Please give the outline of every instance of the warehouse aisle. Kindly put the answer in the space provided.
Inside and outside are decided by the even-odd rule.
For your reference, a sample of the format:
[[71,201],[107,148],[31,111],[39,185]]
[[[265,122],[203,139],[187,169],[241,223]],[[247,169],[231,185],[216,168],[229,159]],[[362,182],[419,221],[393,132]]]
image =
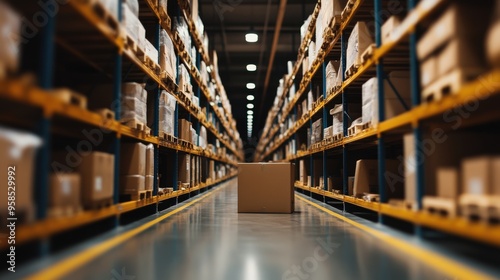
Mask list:
[[237,214],[237,189],[236,180],[232,180],[227,186],[217,189],[202,200],[173,215],[82,266],[64,278],[69,279],[215,279],[219,280],[300,279],[452,279],[403,254],[376,238],[300,200],[296,200],[296,213],[292,215],[282,214],[277,215],[265,214]]

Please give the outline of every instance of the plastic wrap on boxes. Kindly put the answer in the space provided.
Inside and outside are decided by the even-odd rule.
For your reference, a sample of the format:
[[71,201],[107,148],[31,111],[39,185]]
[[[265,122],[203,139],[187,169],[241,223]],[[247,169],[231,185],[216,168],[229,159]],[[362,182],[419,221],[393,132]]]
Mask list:
[[[196,22],[196,28],[198,32],[201,35],[199,36],[203,36],[205,29],[203,28],[205,28],[202,20],[201,17],[198,16]],[[200,39],[202,39],[201,37]]]
[[330,114],[333,117],[332,130],[333,135],[340,134],[338,133],[343,133],[343,105],[341,104],[337,104],[330,110]]
[[101,3],[108,13],[110,13],[117,21],[118,19],[118,0],[99,0],[100,4]]
[[195,96],[192,96],[192,104],[198,108],[199,108],[199,98]]
[[122,22],[126,30],[128,35],[135,40],[139,47],[144,48],[145,42],[145,38],[146,32],[144,27],[137,16],[136,16],[126,4],[122,4]]
[[26,222],[30,221],[34,218],[33,211],[34,203],[32,199],[34,189],[33,184],[33,180],[35,176],[34,170],[36,150],[42,145],[42,139],[33,134],[1,127],[0,128],[0,152],[2,156],[2,160],[0,160],[0,166],[3,172],[0,172],[0,179],[4,184],[3,189],[0,193],[0,217],[7,218],[7,208],[8,204],[7,197],[8,176],[13,176],[8,172],[11,171],[15,174],[15,186],[17,187],[16,198],[16,210],[18,214],[25,210],[27,215]]
[[156,63],[159,61],[158,58],[159,54],[158,51],[149,40],[146,39],[145,42],[145,53],[152,61]]
[[312,91],[309,91],[307,97],[307,111],[311,111],[312,110],[312,106],[314,102],[313,94]]
[[176,57],[173,43],[171,39],[165,30],[161,30],[160,35],[160,45],[159,58],[159,62],[161,69],[167,73],[173,78],[177,77]]
[[302,42],[307,32],[308,28],[309,25],[312,18],[312,15],[309,15],[309,16],[302,26],[301,26],[300,30],[301,40]]
[[346,55],[346,70],[348,70],[351,66],[355,65],[359,65],[361,62],[361,55],[373,42],[372,36],[371,36],[367,26],[365,23],[360,21],[355,26],[348,40],[348,45]]
[[180,64],[179,67],[178,71],[179,75],[179,88],[184,91],[187,92],[192,92],[189,90],[191,85],[191,80],[189,72],[185,66],[184,64]]
[[342,62],[340,62],[335,81],[334,86],[337,88],[341,87],[343,82],[343,71],[342,73],[343,66]]
[[292,74],[293,70],[294,63],[293,61],[289,61],[288,60],[287,65],[288,74]]
[[136,98],[144,102],[147,102],[147,93],[144,88],[144,84],[141,84],[132,82],[130,83],[123,83],[122,86],[122,97]]
[[337,77],[337,71],[339,68],[339,61],[335,61],[331,60],[333,61],[329,61],[326,67],[326,91],[328,92],[334,88],[335,86],[335,81]]
[[323,129],[322,122],[322,118],[321,118],[314,122],[313,121],[312,128],[311,143],[314,144],[321,141],[323,139],[322,137]]
[[312,62],[315,60],[316,56],[316,43],[313,41],[311,41],[308,48],[308,53],[309,61]]
[[309,69],[310,64],[309,61],[310,61],[309,57],[305,56],[302,63],[302,74],[305,75],[305,74]]
[[19,54],[21,38],[20,34],[21,30],[21,17],[12,10],[7,4],[0,2],[0,25],[2,28],[0,34],[0,41],[2,42],[0,45],[0,79],[5,75],[5,70],[12,71],[12,72],[17,71],[19,63]]
[[159,107],[159,131],[166,133],[170,135],[174,135],[174,128],[175,122],[174,118],[175,112],[176,101],[175,97],[165,91],[162,91],[160,96]]
[[121,112],[121,116],[120,121],[125,122],[132,120],[136,120],[146,125],[147,119],[147,106],[146,102],[144,102],[137,98],[127,97],[122,97],[121,102],[122,109]]
[[[362,85],[362,117],[363,123],[371,122],[373,126],[379,122],[378,103],[378,87],[377,78],[372,78]],[[384,83],[385,111],[385,118],[389,119],[400,114],[406,110],[405,107],[395,93],[387,80],[385,80]],[[410,81],[407,72],[391,72],[388,78],[395,88],[406,105],[407,106],[411,105],[410,90]]]
[[122,2],[128,6],[133,14],[137,17],[139,16],[139,5],[138,0],[122,0]]

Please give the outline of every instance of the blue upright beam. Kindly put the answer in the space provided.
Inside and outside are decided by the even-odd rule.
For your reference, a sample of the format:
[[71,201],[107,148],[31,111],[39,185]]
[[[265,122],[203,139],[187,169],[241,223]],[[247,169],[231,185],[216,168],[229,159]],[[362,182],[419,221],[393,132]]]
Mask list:
[[[410,35],[409,42],[410,70],[411,90],[412,106],[415,107],[420,105],[421,101],[420,88],[419,63],[417,55],[417,35],[414,30]],[[415,168],[416,178],[416,196],[417,209],[422,209],[422,199],[425,192],[425,158],[422,160],[417,160]],[[423,139],[421,128],[418,126],[413,128],[415,151],[418,151]],[[408,10],[414,9],[416,5],[417,0],[408,0]],[[415,226],[415,232],[418,237],[422,237],[422,226]]]
[[[323,189],[326,190],[327,188],[327,165],[326,152],[324,149],[322,153],[322,157],[323,171],[322,169],[323,177]],[[326,82],[326,77],[327,75],[326,70],[327,62],[323,62],[323,98],[325,101],[327,97]],[[327,120],[328,116],[328,112],[326,106],[323,106],[322,111],[323,109],[323,130],[328,127],[328,122]],[[323,137],[324,139],[324,134]]]
[[[154,110],[153,133],[154,136],[159,136],[159,132],[160,108],[160,99],[162,90],[159,85],[156,89],[154,101]],[[153,195],[157,195],[158,191],[158,182],[159,160],[159,148],[157,145],[154,149],[154,160],[153,177],[154,175],[153,182]],[[157,50],[161,49],[160,48],[160,35],[161,27],[158,21],[154,27],[155,34],[154,35],[154,45]]]
[[[388,199],[386,191],[385,170],[386,169],[385,162],[386,164],[385,155],[385,145],[384,136],[380,135],[378,139],[378,180],[379,188],[380,202],[386,203]],[[377,75],[378,95],[378,121],[381,122],[385,120],[385,108],[384,81],[383,62],[381,58],[377,63],[376,68]],[[377,48],[381,46],[381,21],[378,17],[382,10],[382,0],[374,0],[375,10],[375,40]],[[384,224],[384,217],[379,212],[379,222]]]
[[[346,63],[346,55],[347,41],[348,37],[346,36],[345,31],[342,31],[340,40],[341,48],[341,67],[339,70],[342,76],[342,81],[346,80],[345,79]],[[348,149],[344,144],[343,149],[343,155],[342,160],[343,172],[342,176],[343,188],[343,194],[348,194]],[[347,133],[347,119],[344,113],[343,117],[343,129],[344,137]],[[346,106],[346,92],[342,92],[342,102],[343,106]],[[345,107],[343,107],[344,112],[346,112]],[[345,202],[344,205],[345,208]]]

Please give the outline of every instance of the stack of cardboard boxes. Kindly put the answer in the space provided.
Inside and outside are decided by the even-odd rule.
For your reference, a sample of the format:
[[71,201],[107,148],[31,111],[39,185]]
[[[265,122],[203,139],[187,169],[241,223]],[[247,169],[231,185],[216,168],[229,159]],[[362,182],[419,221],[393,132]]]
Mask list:
[[139,143],[122,143],[120,153],[120,195],[130,195],[135,198],[141,192],[145,190],[146,162],[146,145]]
[[35,155],[37,150],[42,144],[42,140],[37,136],[33,134],[0,127],[0,152],[2,155],[2,160],[0,160],[0,166],[2,170],[0,174],[0,178],[4,185],[3,189],[0,193],[0,218],[8,218],[8,206],[13,206],[9,197],[15,197],[15,203],[16,217],[19,217],[19,222],[31,222],[35,219],[33,196],[34,192],[33,183],[33,179],[35,176]]
[[[145,51],[146,32],[144,27],[138,17],[138,5],[136,10],[134,6],[131,7],[129,4],[133,1],[122,2],[122,25],[124,26],[128,36],[134,40],[137,45],[137,47]],[[109,6],[112,6],[111,2]]]
[[346,74],[352,68],[357,69],[361,64],[361,56],[368,47],[373,44],[373,40],[369,30],[365,22],[357,22],[349,37],[347,49],[346,54]]
[[490,18],[491,12],[489,5],[480,5],[467,1],[461,1],[451,4],[432,25],[419,41],[417,47],[417,53],[420,61],[421,71],[422,100],[427,101],[438,100],[444,95],[457,92],[462,85],[472,80],[485,71],[486,65],[485,50],[482,44],[485,40],[485,31],[488,27]]
[[147,124],[147,93],[142,84],[134,83],[122,83],[121,106],[121,116],[120,121],[125,124],[132,127],[136,127],[135,123]]

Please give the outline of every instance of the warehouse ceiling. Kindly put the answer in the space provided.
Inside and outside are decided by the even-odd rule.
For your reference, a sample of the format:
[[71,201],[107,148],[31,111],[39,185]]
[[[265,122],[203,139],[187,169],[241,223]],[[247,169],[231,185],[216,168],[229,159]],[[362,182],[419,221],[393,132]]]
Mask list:
[[[286,6],[269,83],[266,91],[264,87],[280,5],[280,0],[199,0],[200,13],[210,40],[210,48],[216,50],[218,55],[220,76],[232,106],[233,114],[238,124],[238,129],[243,141],[248,145],[250,141],[247,138],[247,103],[254,103],[254,109],[253,136],[258,138],[264,126],[265,120],[274,100],[279,81],[287,71],[287,61],[296,59],[298,49],[300,45],[300,27],[313,10],[317,1],[293,0],[284,1]],[[245,36],[251,29],[259,35],[258,42],[254,43],[245,42]],[[246,69],[247,64],[257,64],[257,71],[249,73]],[[246,88],[246,83],[256,83],[256,88],[252,90]],[[254,94],[255,100],[247,102],[247,95]]]

